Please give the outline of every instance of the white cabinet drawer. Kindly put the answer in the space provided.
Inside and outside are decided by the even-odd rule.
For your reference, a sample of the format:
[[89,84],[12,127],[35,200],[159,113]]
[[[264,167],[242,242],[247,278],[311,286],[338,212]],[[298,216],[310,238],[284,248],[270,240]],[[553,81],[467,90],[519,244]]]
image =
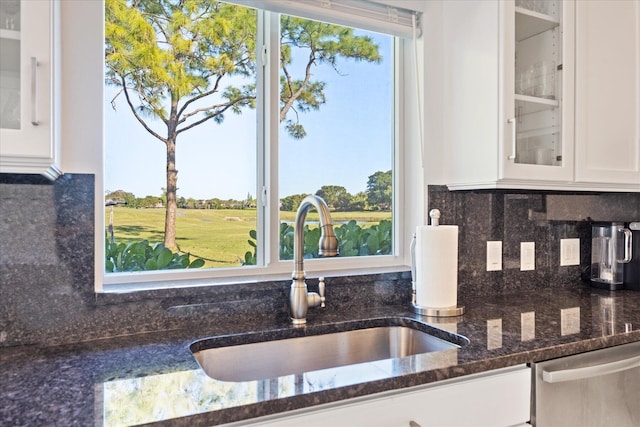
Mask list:
[[333,405],[326,405],[317,409],[304,410],[296,414],[244,424],[265,427],[324,427],[328,426],[345,427],[365,426],[370,427],[408,427],[412,421],[421,427],[434,426],[442,427],[449,426],[461,427],[466,426],[513,426],[528,422],[530,414],[530,388],[531,374],[528,366],[519,366],[461,378],[376,396],[349,401]]

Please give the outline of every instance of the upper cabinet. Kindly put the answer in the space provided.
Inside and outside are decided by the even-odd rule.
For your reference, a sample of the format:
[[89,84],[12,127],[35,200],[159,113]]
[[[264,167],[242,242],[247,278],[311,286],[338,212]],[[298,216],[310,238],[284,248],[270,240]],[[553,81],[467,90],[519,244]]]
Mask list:
[[600,1],[576,1],[576,95],[575,118],[576,182],[625,183],[640,188],[640,1]]
[[502,150],[500,154],[502,174],[499,179],[505,181],[512,180],[571,181],[573,177],[572,113],[573,89],[570,77],[573,72],[573,39],[572,28],[573,2],[520,0],[515,2],[505,2],[502,6],[502,76],[502,106],[500,118]]
[[[608,2],[578,2],[578,11],[574,1],[508,0],[504,1],[466,1],[442,2],[442,68],[437,71],[443,76],[442,99],[442,167],[441,176],[450,189],[510,188],[517,189],[640,191],[638,123],[638,54],[638,1],[620,1],[626,6],[604,15],[597,8],[617,9],[618,5]],[[603,137],[619,136],[619,142],[610,145]],[[440,66],[426,64],[427,75]],[[591,24],[603,15],[606,21]],[[617,155],[627,156],[623,161],[617,161]],[[626,120],[625,126],[619,126],[618,120]],[[625,21],[621,26],[616,15]],[[612,83],[617,91],[611,93]]]
[[59,108],[58,86],[59,74],[57,67],[59,41],[55,34],[59,8],[58,1],[36,1],[2,0],[0,4],[0,173],[19,173],[42,174],[53,180],[60,175],[59,130],[58,122]]

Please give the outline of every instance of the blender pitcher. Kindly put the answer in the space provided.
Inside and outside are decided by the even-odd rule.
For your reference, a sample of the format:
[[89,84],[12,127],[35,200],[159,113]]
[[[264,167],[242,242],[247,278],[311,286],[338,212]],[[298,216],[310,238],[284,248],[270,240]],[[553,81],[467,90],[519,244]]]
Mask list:
[[631,259],[631,232],[621,223],[612,222],[614,223],[605,223],[593,224],[592,231],[591,281],[595,286],[612,290],[622,289],[624,280],[624,263],[628,263]]

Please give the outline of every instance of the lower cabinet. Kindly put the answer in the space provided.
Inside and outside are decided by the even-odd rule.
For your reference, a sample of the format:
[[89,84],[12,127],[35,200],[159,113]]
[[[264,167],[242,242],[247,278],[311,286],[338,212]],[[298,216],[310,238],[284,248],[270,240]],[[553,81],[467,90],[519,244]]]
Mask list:
[[494,427],[522,425],[529,421],[530,409],[531,370],[525,365],[512,367],[387,393],[299,411],[274,418],[263,418],[242,425],[269,427],[333,427],[350,426],[382,427],[473,426],[490,426]]

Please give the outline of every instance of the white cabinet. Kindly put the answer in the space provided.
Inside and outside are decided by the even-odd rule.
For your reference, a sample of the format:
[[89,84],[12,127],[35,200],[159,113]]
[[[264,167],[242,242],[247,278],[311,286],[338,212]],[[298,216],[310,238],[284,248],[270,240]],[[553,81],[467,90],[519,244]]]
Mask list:
[[470,1],[442,2],[442,34],[430,34],[436,41],[425,41],[443,60],[425,61],[425,75],[443,76],[441,93],[442,119],[433,132],[442,141],[433,141],[444,148],[430,166],[440,171],[431,182],[441,181],[454,190],[493,188],[559,190],[640,191],[640,40],[638,0],[617,2],[520,0],[490,1]]
[[[491,188],[562,188],[573,182],[573,85],[565,81],[573,72],[573,29],[574,4],[571,0],[554,2],[474,1],[443,2],[443,24],[442,46],[444,86],[442,97],[443,111],[444,181],[452,189]],[[441,66],[427,63],[427,76],[431,67]]]
[[283,416],[266,421],[261,420],[251,423],[239,423],[236,425],[248,425],[264,427],[322,427],[331,426],[368,427],[451,426],[461,427],[482,425],[500,427],[512,426],[527,422],[530,417],[530,400],[531,370],[525,365],[519,366],[427,385],[357,400],[357,399],[334,405],[326,405],[322,408],[302,411],[294,415]]
[[500,38],[503,44],[501,56],[502,61],[501,68],[502,110],[500,115],[502,151],[498,153],[502,163],[500,180],[571,181],[573,177],[573,153],[572,114],[573,86],[565,81],[565,76],[573,76],[573,36],[572,32],[573,2],[569,1],[550,2],[538,0],[502,2],[502,20],[503,30]]
[[60,174],[59,165],[60,157],[58,143],[58,114],[60,110],[57,97],[59,74],[57,68],[57,50],[60,46],[55,33],[57,27],[54,23],[58,18],[59,1],[39,1],[1,0],[0,6],[0,173],[32,173],[43,174],[54,180]]
[[640,188],[640,0],[602,1],[593,0],[588,2],[580,1],[576,3],[576,125],[575,129],[576,151],[576,181],[635,185]]

